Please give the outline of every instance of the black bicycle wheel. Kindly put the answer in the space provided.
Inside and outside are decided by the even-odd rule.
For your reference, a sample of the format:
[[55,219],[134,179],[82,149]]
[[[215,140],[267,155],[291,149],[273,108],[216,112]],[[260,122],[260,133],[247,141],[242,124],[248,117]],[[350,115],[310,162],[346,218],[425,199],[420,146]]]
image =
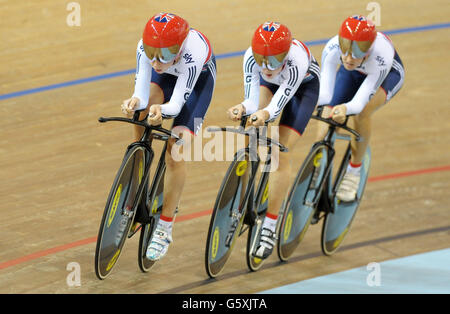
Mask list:
[[[326,255],[331,255],[335,253],[341,245],[349,230],[353,221],[360,204],[366,184],[370,167],[371,155],[370,147],[368,147],[363,160],[360,183],[355,201],[351,202],[342,202],[335,197],[334,201],[334,212],[328,212],[325,217],[322,229],[321,244],[322,252]],[[345,171],[349,159],[347,159],[341,167]]]
[[314,145],[310,152],[303,163],[296,177],[282,211],[283,211],[282,221],[278,235],[278,255],[280,260],[285,261],[290,257],[302,240],[310,224],[316,209],[316,197],[321,188],[321,185],[328,161],[328,148],[324,145]]
[[109,274],[116,263],[120,255],[132,223],[135,211],[134,205],[138,192],[139,186],[144,175],[145,163],[145,149],[139,146],[133,146],[125,155],[124,159],[115,179],[108,197],[99,230],[96,247],[95,260],[95,271],[98,278],[103,280]]
[[143,225],[141,231],[139,240],[138,257],[138,261],[139,267],[142,272],[148,272],[155,262],[150,260],[146,257],[146,253],[149,241],[151,237],[159,219],[160,214],[162,210],[163,202],[163,196],[164,180],[165,170],[163,170],[161,174],[157,173],[152,186],[153,186],[152,190],[149,196],[149,201],[148,203],[152,205],[149,206],[151,213],[149,213],[150,218],[150,222]]
[[260,185],[258,189],[258,194],[256,195],[255,210],[254,215],[257,217],[252,217],[252,221],[250,222],[248,235],[247,239],[247,243],[246,258],[248,268],[252,271],[257,271],[262,267],[264,260],[260,258],[253,256],[253,254],[256,248],[255,248],[262,225],[263,220],[266,214],[268,207],[268,195],[269,193],[268,176],[263,176],[261,179]]
[[248,180],[250,173],[251,163],[248,161],[247,154],[243,152],[239,152],[229,167],[219,190],[211,217],[206,244],[205,264],[208,275],[213,278],[217,276],[222,270],[232,251],[236,240],[236,235],[240,233],[245,213],[245,208],[244,195],[247,188]]

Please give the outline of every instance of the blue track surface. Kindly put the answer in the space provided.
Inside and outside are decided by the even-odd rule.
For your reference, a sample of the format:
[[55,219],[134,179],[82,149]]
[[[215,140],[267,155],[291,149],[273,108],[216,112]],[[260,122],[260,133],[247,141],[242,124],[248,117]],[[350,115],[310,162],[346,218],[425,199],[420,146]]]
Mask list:
[[379,263],[379,276],[376,276],[376,269],[372,267],[368,268],[367,266],[311,279],[280,287],[260,292],[264,294],[388,294],[392,293],[403,294],[450,294],[450,248],[442,250],[400,258]]

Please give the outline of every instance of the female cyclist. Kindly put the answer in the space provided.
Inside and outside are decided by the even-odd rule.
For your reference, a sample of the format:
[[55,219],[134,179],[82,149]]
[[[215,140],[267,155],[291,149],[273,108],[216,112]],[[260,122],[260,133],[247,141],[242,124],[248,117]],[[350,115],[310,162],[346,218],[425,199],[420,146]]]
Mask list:
[[[404,68],[391,40],[384,34],[376,31],[374,24],[363,16],[357,15],[347,18],[342,24],[338,35],[329,40],[324,49],[322,54],[320,94],[318,105],[328,105],[323,112],[324,116],[330,116],[337,122],[345,122],[346,115],[353,114],[354,129],[362,136],[362,141],[357,142],[352,137],[352,149],[351,160],[346,173],[339,187],[337,196],[340,200],[349,202],[355,199],[360,179],[360,169],[371,135],[371,117],[374,112],[390,100],[399,90],[402,86],[404,81]],[[322,122],[319,131],[319,138],[323,137],[327,126]]]
[[[293,147],[304,131],[317,103],[319,92],[319,67],[307,46],[301,42],[292,38],[291,32],[285,25],[275,22],[266,22],[259,26],[254,34],[251,47],[245,53],[243,62],[244,80],[244,101],[228,110],[229,118],[235,121],[240,119],[243,114],[251,114],[250,119],[253,126],[262,126],[265,122],[274,120],[281,114],[279,125],[279,141],[287,147]],[[272,253],[275,242],[278,213],[290,184],[289,178],[291,174],[290,153],[279,154],[279,148],[275,146],[272,149],[271,163],[278,166],[277,170],[272,172],[269,178],[269,201],[268,210],[261,229],[260,241],[257,245],[253,256],[265,259]]]
[[[186,145],[190,145],[191,135],[195,135],[199,129],[209,106],[215,85],[216,71],[215,59],[208,39],[200,32],[190,28],[188,22],[175,14],[161,13],[152,17],[146,25],[142,37],[137,46],[137,63],[134,93],[131,98],[124,101],[122,105],[122,111],[129,116],[136,110],[143,110],[140,114],[139,120],[147,119],[151,125],[160,125],[163,118],[174,118],[172,127],[174,131],[179,129]],[[172,240],[172,227],[174,215],[179,202],[185,181],[186,173],[185,163],[179,152],[171,147],[176,143],[173,139],[169,139],[165,156],[166,164],[166,170],[164,182],[164,203],[158,224],[147,249],[146,256],[151,260],[158,260],[165,255]],[[134,140],[139,140],[144,129],[139,126],[134,126]]]

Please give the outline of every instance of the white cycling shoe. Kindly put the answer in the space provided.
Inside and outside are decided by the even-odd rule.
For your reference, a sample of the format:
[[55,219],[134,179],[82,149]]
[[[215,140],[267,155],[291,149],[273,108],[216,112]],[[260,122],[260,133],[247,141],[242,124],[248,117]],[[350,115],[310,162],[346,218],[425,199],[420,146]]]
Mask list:
[[153,261],[157,261],[164,257],[168,250],[170,243],[173,242],[171,233],[164,228],[157,226],[153,234],[151,241],[150,241],[146,252],[146,256],[149,260]]
[[355,200],[359,186],[360,180],[360,175],[357,175],[350,173],[347,172],[342,180],[336,195],[339,200],[346,202],[350,202]]
[[275,245],[276,238],[276,234],[269,229],[267,228],[262,228],[260,236],[259,243],[255,251],[254,256],[259,258],[264,259],[268,258],[272,253]]

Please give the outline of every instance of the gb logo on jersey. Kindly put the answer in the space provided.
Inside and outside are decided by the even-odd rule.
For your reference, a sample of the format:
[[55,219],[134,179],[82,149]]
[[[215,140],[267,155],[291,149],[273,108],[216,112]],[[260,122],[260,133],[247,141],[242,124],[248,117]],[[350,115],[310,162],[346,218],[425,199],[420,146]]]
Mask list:
[[265,31],[272,32],[276,31],[280,26],[280,24],[276,22],[267,22],[263,24],[263,28]]
[[162,23],[166,23],[170,21],[174,16],[173,14],[167,13],[159,13],[155,18],[156,21]]

